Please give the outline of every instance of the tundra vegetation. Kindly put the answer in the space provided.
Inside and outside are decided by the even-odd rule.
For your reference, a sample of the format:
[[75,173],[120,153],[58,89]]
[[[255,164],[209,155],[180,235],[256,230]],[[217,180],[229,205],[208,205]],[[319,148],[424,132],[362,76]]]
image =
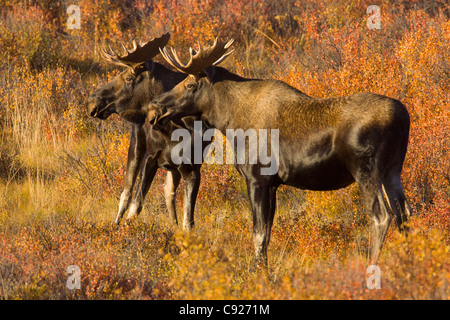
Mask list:
[[[366,0],[323,1],[195,0],[173,1],[35,1],[0,0],[0,136],[0,299],[326,299],[449,299],[450,130],[450,27],[448,1],[380,1],[381,29],[367,29],[367,7],[374,3]],[[252,216],[244,182],[232,165],[202,165],[202,178],[195,211],[196,227],[189,233],[174,225],[166,212],[163,185],[165,173],[158,170],[139,218],[118,226],[113,224],[124,183],[130,124],[113,114],[106,122],[88,117],[84,103],[91,93],[114,78],[122,70],[104,62],[100,55],[102,47],[109,45],[115,48],[136,38],[144,41],[171,31],[170,47],[185,48],[196,42],[207,43],[220,32],[221,37],[235,38],[235,51],[223,64],[228,70],[247,78],[272,78],[284,81],[310,96],[318,98],[338,97],[360,92],[370,92],[398,99],[406,106],[411,118],[409,143],[401,178],[413,215],[409,221],[410,233],[406,240],[391,224],[377,264],[381,271],[381,289],[367,289],[368,250],[373,242],[358,187],[354,184],[347,188],[328,192],[301,191],[284,185],[277,192],[277,212],[273,223],[267,273],[253,272]],[[67,7],[72,4],[80,6],[81,29],[67,29]],[[67,267],[77,265],[81,272],[81,289],[67,289]],[[178,211],[183,211],[181,194],[176,203]],[[170,67],[158,55],[154,60]],[[185,50],[179,50],[181,57],[186,62]]]

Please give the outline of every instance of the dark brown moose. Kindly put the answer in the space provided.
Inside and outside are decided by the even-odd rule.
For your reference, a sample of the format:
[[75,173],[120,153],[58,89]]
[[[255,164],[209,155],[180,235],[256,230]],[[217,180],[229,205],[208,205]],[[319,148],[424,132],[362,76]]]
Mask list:
[[[180,121],[178,125],[171,123],[167,126],[165,131],[154,130],[152,125],[146,121],[148,103],[158,95],[171,89],[187,76],[183,73],[175,72],[151,60],[159,53],[159,49],[167,44],[170,34],[165,34],[159,38],[155,38],[142,45],[133,42],[134,48],[129,51],[124,45],[124,55],[119,55],[111,48],[102,52],[103,57],[109,62],[127,68],[110,82],[98,89],[87,100],[88,115],[104,120],[114,113],[118,114],[124,119],[132,123],[130,144],[126,169],[125,186],[120,198],[119,208],[115,221],[117,225],[129,207],[128,219],[138,215],[142,211],[143,201],[159,167],[168,170],[164,188],[167,207],[170,217],[177,223],[175,206],[176,190],[182,177],[184,181],[184,214],[183,227],[190,230],[194,223],[194,208],[200,182],[200,164],[174,164],[171,159],[171,150],[176,143],[171,141],[171,131],[180,126],[191,129],[194,117],[187,117]],[[139,171],[141,175],[134,200],[130,205],[132,193]]]
[[221,131],[240,128],[244,130],[277,129],[279,134],[277,173],[270,175],[262,175],[263,162],[236,164],[237,169],[246,180],[253,216],[253,236],[257,264],[267,265],[267,253],[276,205],[276,189],[283,184],[311,190],[333,190],[345,187],[355,182],[358,184],[365,207],[374,224],[373,233],[372,261],[376,262],[391,220],[389,209],[393,212],[400,231],[407,231],[406,222],[411,212],[403,191],[400,176],[408,142],[410,119],[406,108],[400,101],[372,93],[359,93],[344,97],[323,99],[312,98],[281,81],[269,80],[245,79],[216,65],[229,55],[232,42],[218,42],[217,38],[212,46],[197,52],[191,49],[189,62],[185,65],[172,48],[172,55],[165,48],[161,51],[167,62],[180,71],[189,75],[173,89],[157,97],[150,106],[155,121],[162,126],[170,120],[189,115],[195,115]]

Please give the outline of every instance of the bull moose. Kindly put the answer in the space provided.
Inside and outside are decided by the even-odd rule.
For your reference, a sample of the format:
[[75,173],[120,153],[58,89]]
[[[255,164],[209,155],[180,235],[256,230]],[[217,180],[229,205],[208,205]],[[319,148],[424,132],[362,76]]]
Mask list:
[[[109,62],[127,69],[107,84],[98,89],[90,95],[87,101],[88,115],[104,120],[114,113],[119,114],[121,118],[131,122],[131,136],[127,164],[124,190],[121,194],[118,212],[114,222],[118,224],[129,207],[128,219],[139,214],[142,210],[143,202],[158,168],[168,169],[164,189],[167,208],[172,220],[177,223],[175,200],[176,190],[182,177],[184,181],[184,212],[183,227],[190,230],[194,223],[194,208],[200,182],[200,164],[174,164],[171,160],[171,151],[175,144],[170,139],[170,132],[180,126],[191,129],[194,117],[187,117],[175,124],[171,122],[165,131],[153,130],[152,125],[146,121],[148,103],[154,98],[160,94],[171,89],[187,76],[183,73],[173,71],[152,60],[159,52],[159,48],[165,46],[171,35],[167,33],[142,45],[133,40],[133,49],[129,50],[124,46],[124,55],[119,55],[111,48],[102,51],[102,56]],[[135,197],[130,205],[132,193],[139,171],[141,175]]]
[[389,208],[395,216],[399,231],[407,233],[406,222],[411,213],[411,209],[405,197],[400,177],[408,143],[410,120],[407,110],[400,101],[377,94],[361,93],[336,98],[320,99],[311,97],[281,81],[273,80],[247,79],[216,66],[234,51],[230,48],[234,40],[223,42],[216,38],[212,46],[194,51],[191,47],[189,62],[184,64],[172,47],[172,54],[164,47],[161,52],[168,63],[188,76],[171,90],[158,96],[150,105],[151,121],[161,126],[172,120],[189,115],[197,116],[219,130],[234,129],[279,129],[278,169],[275,175],[261,175],[261,162],[236,164],[237,169],[246,181],[253,217],[253,235],[256,263],[267,266],[267,253],[276,205],[276,190],[282,184],[300,188],[319,191],[340,189],[356,182],[360,190],[364,206],[373,222],[373,245],[370,253],[372,260],[376,262],[391,220]]

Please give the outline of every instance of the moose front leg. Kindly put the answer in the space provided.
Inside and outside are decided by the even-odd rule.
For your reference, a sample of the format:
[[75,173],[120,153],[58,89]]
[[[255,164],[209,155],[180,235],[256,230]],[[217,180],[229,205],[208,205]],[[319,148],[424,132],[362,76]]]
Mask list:
[[135,197],[130,207],[128,214],[127,219],[130,219],[136,216],[138,216],[142,209],[144,200],[148,192],[155,175],[158,169],[158,165],[157,158],[146,156],[145,163],[142,169],[140,182],[137,188]]
[[132,192],[134,186],[143,161],[146,150],[145,143],[145,134],[142,126],[138,125],[133,125],[132,127],[129,150],[128,149],[127,169],[126,167],[125,185],[120,197],[119,208],[117,215],[115,219],[115,224],[119,224],[125,212],[129,208]]
[[166,205],[169,215],[174,224],[177,224],[176,205],[176,191],[178,187],[181,177],[180,173],[177,171],[168,171],[166,177],[164,188],[164,190]]
[[183,223],[183,230],[189,231],[193,228],[194,224],[194,214],[196,199],[198,194],[200,182],[200,167],[189,170],[180,170],[184,181],[184,197],[183,210],[184,214]]
[[276,207],[276,193],[277,187],[268,185],[251,179],[252,180],[247,180],[247,190],[251,205],[253,217],[253,236],[255,252],[255,263],[256,267],[260,267],[267,268],[267,251],[270,240],[271,231]]

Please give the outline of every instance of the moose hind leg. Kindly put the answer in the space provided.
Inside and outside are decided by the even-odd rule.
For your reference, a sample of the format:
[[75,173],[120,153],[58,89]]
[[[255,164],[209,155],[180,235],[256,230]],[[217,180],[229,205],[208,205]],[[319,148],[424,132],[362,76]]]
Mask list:
[[373,242],[370,256],[373,263],[377,261],[386,235],[390,224],[391,220],[387,205],[384,199],[380,182],[371,180],[373,182],[367,181],[359,184],[364,205],[373,221]]
[[142,139],[139,134],[140,131],[133,126],[131,135],[130,144],[128,152],[127,169],[126,167],[125,185],[122,193],[120,197],[119,207],[118,212],[115,219],[115,224],[119,224],[124,214],[128,208],[130,204],[132,193],[133,188],[142,165],[143,160],[145,152],[144,148],[141,144]]
[[142,209],[144,200],[146,195],[147,194],[155,175],[158,169],[157,162],[154,158],[147,157],[145,164],[141,171],[141,177],[136,193],[135,197],[129,209],[127,219],[130,219],[134,217],[139,215]]
[[253,236],[255,252],[255,266],[260,267],[267,268],[268,263],[267,254],[268,246],[270,241],[271,229],[274,217],[276,205],[276,187],[266,186],[251,182],[247,182],[248,193],[252,209],[253,219]]
[[125,184],[123,192],[121,193],[118,212],[115,220],[115,224],[119,224],[124,214],[130,205],[132,193],[133,188],[137,179],[138,172],[140,167],[137,161],[140,161],[140,159],[132,159],[128,161],[126,176],[125,179]]
[[194,215],[195,205],[199,189],[200,181],[200,169],[189,170],[188,172],[182,171],[182,176],[184,181],[183,208],[184,213],[183,222],[183,230],[190,231],[194,226]]
[[386,175],[383,181],[383,190],[388,201],[390,208],[394,214],[399,231],[407,235],[408,231],[408,228],[406,224],[408,219],[411,215],[411,208],[405,196],[401,182],[399,173],[394,175]]

